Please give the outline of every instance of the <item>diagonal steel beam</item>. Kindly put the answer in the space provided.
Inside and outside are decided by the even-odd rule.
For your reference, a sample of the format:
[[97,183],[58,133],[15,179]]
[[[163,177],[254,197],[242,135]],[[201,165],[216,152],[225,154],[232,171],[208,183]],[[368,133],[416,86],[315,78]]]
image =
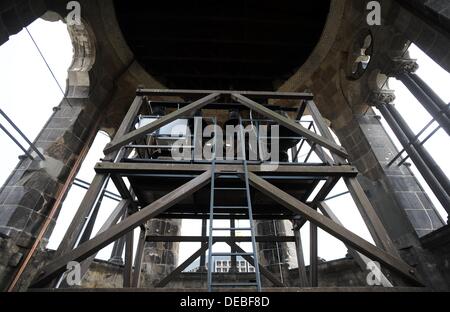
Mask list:
[[201,175],[166,195],[157,200],[140,211],[132,215],[123,221],[104,232],[97,235],[97,236],[73,250],[57,258],[41,270],[32,285],[32,287],[44,287],[60,274],[64,272],[67,265],[70,261],[81,261],[94,254],[142,224],[151,219],[159,215],[188,196],[204,187],[210,182],[211,176],[211,171],[209,170]]
[[148,125],[124,135],[116,139],[105,148],[104,152],[106,155],[118,150],[122,147],[144,135],[151,133],[172,122],[182,117],[185,117],[194,112],[215,101],[220,98],[220,93],[213,93],[189,105],[171,113],[167,115],[160,119],[153,122]]
[[233,94],[232,98],[240,103],[253,110],[277,122],[282,126],[296,133],[301,135],[315,143],[326,148],[335,153],[347,159],[348,155],[344,148],[329,140],[307,129],[301,125],[288,118],[283,116],[244,96],[237,94]]
[[380,249],[338,224],[314,210],[310,207],[278,188],[263,179],[252,173],[249,173],[249,178],[251,185],[290,210],[301,215],[306,219],[328,233],[337,238],[352,248],[372,259],[378,261],[393,271],[394,271],[416,286],[423,286],[423,284],[419,281],[415,275],[415,270],[400,259]]
[[[283,283],[271,272],[263,266],[264,265],[259,264],[259,269],[262,275],[265,277],[277,287],[288,287]],[[235,249],[237,253],[246,253],[241,247],[234,242],[227,242],[227,243],[231,248]],[[255,262],[252,256],[251,256],[246,255],[241,257],[243,258],[253,266],[255,266]]]
[[[369,264],[370,264],[371,260],[367,257],[351,248],[350,248],[346,246],[348,250],[349,253],[358,264],[363,271],[367,270]],[[342,225],[342,224],[339,219],[325,202],[321,202],[319,205],[319,208],[324,215],[328,217],[335,222],[340,225]],[[389,281],[383,273],[381,273],[380,280],[381,285],[385,287],[393,287],[392,283]]]
[[184,270],[198,258],[204,253],[208,250],[208,243],[204,243],[206,244],[202,244],[201,248],[198,250],[192,255],[184,262],[180,265],[178,267],[162,280],[154,287],[159,288],[160,288],[164,287]]
[[[130,204],[130,201],[126,200],[122,200],[104,223],[98,232],[101,233],[105,231],[118,222],[121,217]],[[88,271],[90,266],[95,259],[96,253],[95,253],[81,263],[81,273],[80,275],[82,279]],[[60,288],[64,288],[68,286],[63,277],[63,279],[59,287]]]
[[[398,251],[388,234],[384,226],[357,179],[344,177],[344,180],[366,225],[377,246],[400,258]],[[307,102],[308,108],[312,115],[313,119],[317,125],[322,135],[328,139],[334,142],[335,140],[331,131],[325,123],[324,119],[315,103],[312,100]],[[345,159],[333,153],[332,156],[336,163],[342,164],[346,163]]]

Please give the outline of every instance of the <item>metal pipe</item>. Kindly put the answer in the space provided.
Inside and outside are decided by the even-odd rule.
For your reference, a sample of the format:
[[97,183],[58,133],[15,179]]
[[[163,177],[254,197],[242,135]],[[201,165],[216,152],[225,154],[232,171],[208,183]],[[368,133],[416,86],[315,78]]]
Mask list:
[[448,109],[448,104],[445,103],[419,75],[412,73],[411,72],[410,76],[423,91],[429,96],[440,109],[441,111],[445,112],[445,114],[449,119],[450,117],[450,112]]
[[[418,142],[420,146],[422,146],[438,132],[441,128],[441,126],[439,126],[435,128],[423,141],[419,142]],[[398,165],[399,166],[403,165],[406,161],[410,158],[408,154]]]
[[[450,197],[450,181],[447,176],[436,162],[429,152],[421,145],[415,143],[414,146],[416,150],[420,156],[425,162],[428,166],[433,174]],[[414,133],[407,123],[395,107],[394,105],[388,105],[387,108],[400,127],[403,131],[407,138],[412,142],[415,136]]]
[[407,137],[404,133],[402,129],[397,122],[385,105],[379,105],[378,108],[382,114],[389,125],[392,129],[403,146],[408,153],[422,175],[446,211],[450,213],[450,198],[439,182],[433,174],[425,161],[421,157],[418,153],[415,147],[408,144],[410,140],[409,141]]
[[[415,143],[420,137],[435,121],[434,117],[415,137],[415,140],[408,145],[410,145]],[[401,156],[405,151],[405,149],[402,149],[389,163],[387,166],[389,167],[393,165]]]
[[34,160],[33,156],[28,152],[12,134],[1,124],[0,125],[0,129],[4,131],[9,138],[27,155],[28,159],[29,158],[32,160]]
[[0,113],[8,122],[19,134],[29,145],[32,150],[36,152],[36,153],[41,159],[41,160],[45,161],[45,157],[44,156],[35,146],[20,129],[16,125],[7,115],[4,111],[0,109]]
[[402,73],[397,76],[409,90],[418,100],[423,106],[430,114],[442,127],[450,136],[450,119],[447,115],[443,110],[444,108],[439,106],[416,82],[411,73]]

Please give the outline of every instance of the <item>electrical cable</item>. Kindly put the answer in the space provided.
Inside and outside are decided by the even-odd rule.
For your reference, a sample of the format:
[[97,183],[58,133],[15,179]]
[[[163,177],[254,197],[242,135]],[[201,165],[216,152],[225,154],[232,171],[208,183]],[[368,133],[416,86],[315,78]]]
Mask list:
[[48,69],[57,85],[63,96],[63,98],[71,108],[73,107],[69,100],[66,96],[66,94],[63,90],[54,73],[45,57],[34,38],[30,32],[27,27],[23,28],[25,29],[33,43]]

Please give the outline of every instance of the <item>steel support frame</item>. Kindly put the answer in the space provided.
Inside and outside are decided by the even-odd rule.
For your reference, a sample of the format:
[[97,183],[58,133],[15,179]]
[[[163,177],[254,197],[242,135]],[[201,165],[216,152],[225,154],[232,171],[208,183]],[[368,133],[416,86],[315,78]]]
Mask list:
[[[80,235],[82,229],[79,225],[74,227],[75,217],[71,225],[72,228],[65,243],[60,249],[61,257],[51,263],[43,269],[33,284],[34,287],[43,287],[59,274],[64,272],[65,264],[69,261],[86,259],[116,239],[130,232],[135,228],[150,219],[160,214],[187,196],[209,183],[210,173],[208,165],[200,167],[191,171],[204,171],[201,175],[116,225],[105,231],[100,233],[93,239],[72,250],[76,243],[74,240]],[[383,263],[393,270],[401,274],[415,284],[420,284],[410,272],[404,263],[392,256],[379,250],[374,250],[371,246],[367,246],[362,240],[352,233],[342,228],[336,227],[317,217],[323,217],[309,207],[310,212],[305,211],[306,205],[297,200],[294,210],[287,203],[279,202],[296,213],[304,216],[314,224],[324,228],[330,233],[345,241],[356,250],[369,255]],[[137,97],[120,128],[112,144],[107,147],[104,151],[111,153],[106,159],[114,161],[120,153],[119,149],[139,136],[153,131],[155,127],[161,127],[180,117],[184,114],[188,114],[217,99],[221,94],[210,94],[206,97],[192,104],[182,112],[175,112],[168,118],[163,118],[157,125],[150,125],[138,132],[126,133],[131,127],[142,105],[143,99],[141,94]],[[87,215],[95,204],[101,191],[101,187],[109,177],[111,171],[114,182],[122,181],[118,183],[121,194],[131,204],[132,195],[123,191],[123,182],[118,171],[113,170],[124,165],[132,165],[124,170],[142,170],[142,166],[148,170],[154,170],[154,165],[148,166],[141,164],[139,169],[131,164],[102,163],[96,166],[97,174],[77,213],[78,216]],[[291,121],[280,115],[268,114],[282,125],[307,136],[312,143],[328,149],[333,152],[333,156],[346,157],[346,152],[331,139],[326,136],[321,137],[314,133],[306,131],[304,127],[293,126]],[[356,169],[350,166],[345,165],[341,166],[315,167],[300,167],[299,171],[304,174],[340,177],[354,177],[357,173]],[[226,93],[248,107],[261,109],[263,106],[244,97],[234,92]],[[139,275],[136,271],[132,275],[131,262],[129,258],[129,281],[124,284],[136,287]],[[258,189],[257,181],[265,181],[250,171],[249,174],[253,178],[252,185]],[[158,170],[170,170],[170,166],[161,166]],[[227,240],[228,244],[235,245],[236,241]],[[312,99],[302,94],[304,100]],[[278,189],[282,195],[289,195]],[[277,196],[269,195],[277,201]],[[324,192],[323,201],[328,193]],[[143,94],[147,92],[153,92],[143,90]],[[141,238],[140,243],[144,244]],[[263,92],[262,96],[266,96]]]
[[89,241],[66,253],[57,258],[40,271],[41,273],[33,283],[32,287],[44,287],[57,276],[65,271],[66,264],[72,261],[81,261],[94,254],[129,232],[153,218],[156,217],[191,194],[194,193],[208,184],[211,178],[211,170],[206,172],[178,188],[170,193],[162,197],[151,204],[130,216],[126,219],[104,232],[100,233]]
[[319,213],[310,207],[278,188],[263,179],[252,173],[248,173],[251,185],[258,190],[264,193],[287,208],[302,216],[307,220],[316,225],[326,232],[335,237],[359,252],[374,260],[378,261],[393,271],[400,275],[412,284],[416,286],[423,286],[423,284],[419,281],[415,275],[415,270],[397,257],[369,243],[345,228]]

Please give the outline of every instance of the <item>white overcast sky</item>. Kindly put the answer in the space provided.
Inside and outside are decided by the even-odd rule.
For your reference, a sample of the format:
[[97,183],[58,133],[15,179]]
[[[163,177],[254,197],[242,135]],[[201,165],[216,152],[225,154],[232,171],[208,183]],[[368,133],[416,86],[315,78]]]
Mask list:
[[[23,31],[0,47],[0,106],[30,139],[34,139],[52,113],[52,108],[60,104],[62,95],[27,33]],[[67,71],[72,59],[72,45],[65,25],[60,22],[54,23],[38,20],[28,27],[42,51],[61,85],[65,89]],[[419,59],[420,69],[418,73],[425,79],[446,102],[450,102],[450,74],[435,64],[420,50],[413,46],[410,50],[412,57]],[[390,84],[391,88],[396,90],[398,108],[410,124],[414,131],[418,132],[431,118],[428,114],[402,84],[392,78]],[[363,237],[370,240],[368,231],[349,195],[328,202],[346,227]],[[82,198],[84,191],[75,186],[67,197],[48,247],[56,249]],[[3,151],[0,155],[0,184],[4,182],[16,165],[21,152],[1,131],[0,141]],[[436,159],[446,173],[450,173],[449,148],[449,138],[442,130],[425,145]],[[103,134],[99,134],[88,156],[78,177],[89,182],[93,179],[94,172],[93,167],[102,156],[103,147],[110,140]],[[329,260],[345,257],[346,250],[342,243],[320,230],[319,235],[319,257]],[[200,235],[200,221],[189,221],[184,223],[182,235]],[[113,201],[105,199],[95,230],[99,228],[115,205]],[[180,248],[180,261],[186,260],[200,245],[183,243]],[[309,263],[308,227],[306,225],[302,231],[306,262]],[[99,254],[99,258],[108,259],[111,251],[111,245]],[[445,220],[448,216],[431,193],[431,197]],[[332,193],[336,194],[346,190],[344,184],[340,183]],[[4,120],[0,119],[1,124],[6,126]],[[115,191],[113,186],[110,191]]]

